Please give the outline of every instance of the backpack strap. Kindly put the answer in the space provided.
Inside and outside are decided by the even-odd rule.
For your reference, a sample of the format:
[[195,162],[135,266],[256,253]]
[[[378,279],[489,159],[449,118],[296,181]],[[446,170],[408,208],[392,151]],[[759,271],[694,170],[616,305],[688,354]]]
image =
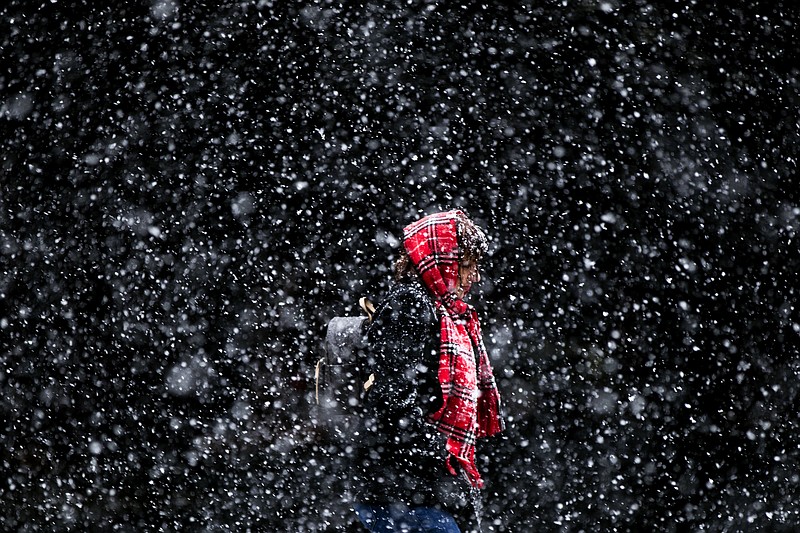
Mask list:
[[[365,297],[359,298],[359,304],[362,309],[367,315],[369,324],[370,322],[371,324],[373,316],[375,312],[375,307],[373,303]],[[365,382],[363,386],[365,392],[369,390],[374,383],[375,379],[375,374],[371,373],[368,378]]]
[[361,297],[359,300],[359,304],[362,310],[364,311],[368,318],[368,321],[371,322],[375,311],[375,307],[373,303],[369,299],[365,297]]
[[317,362],[315,366],[315,377],[316,387],[315,394],[316,404],[319,405],[320,403],[319,399],[320,377],[320,370],[325,361],[325,357],[321,357]]

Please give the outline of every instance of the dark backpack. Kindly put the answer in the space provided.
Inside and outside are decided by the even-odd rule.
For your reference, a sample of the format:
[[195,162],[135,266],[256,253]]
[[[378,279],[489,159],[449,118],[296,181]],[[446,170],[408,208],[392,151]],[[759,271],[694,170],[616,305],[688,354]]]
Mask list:
[[354,429],[362,397],[372,384],[374,374],[366,375],[367,328],[375,311],[374,305],[366,298],[361,298],[358,303],[366,316],[338,316],[331,319],[328,324],[322,355],[315,366],[315,402],[317,406],[317,421],[333,432],[342,433],[346,436]]

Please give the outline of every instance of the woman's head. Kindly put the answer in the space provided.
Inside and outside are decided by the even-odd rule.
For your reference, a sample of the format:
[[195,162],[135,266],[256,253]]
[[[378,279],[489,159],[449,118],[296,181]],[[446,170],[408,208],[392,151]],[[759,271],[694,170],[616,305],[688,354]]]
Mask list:
[[[407,236],[414,233],[415,242],[420,242],[420,233],[424,234],[423,240],[428,251],[427,254],[435,257],[433,261],[440,263],[443,277],[450,279],[445,285],[450,285],[460,299],[468,290],[471,284],[480,281],[480,275],[478,271],[478,263],[488,250],[488,244],[484,232],[461,211],[451,211],[428,216],[408,226],[405,231]],[[416,261],[409,256],[408,237],[395,266],[395,276],[398,281],[415,277],[419,274],[420,250],[415,250]]]

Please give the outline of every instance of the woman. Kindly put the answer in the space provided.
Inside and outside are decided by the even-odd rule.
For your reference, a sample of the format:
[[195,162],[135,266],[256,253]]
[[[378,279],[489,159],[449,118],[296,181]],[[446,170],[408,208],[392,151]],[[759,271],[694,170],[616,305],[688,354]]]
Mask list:
[[403,250],[395,268],[396,282],[378,307],[368,331],[371,385],[364,398],[364,423],[357,442],[356,465],[357,515],[369,531],[460,532],[455,516],[465,525],[470,516],[475,517],[476,489],[483,485],[474,461],[476,439],[502,431],[498,395],[475,310],[463,301],[472,283],[479,281],[478,263],[488,246],[483,232],[459,210],[428,215],[404,228]]

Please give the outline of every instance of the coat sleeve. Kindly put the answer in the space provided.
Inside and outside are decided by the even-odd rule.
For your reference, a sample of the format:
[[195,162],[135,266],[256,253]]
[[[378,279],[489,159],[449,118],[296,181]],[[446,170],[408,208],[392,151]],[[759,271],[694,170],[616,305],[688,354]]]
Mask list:
[[429,304],[407,293],[387,300],[375,317],[369,331],[370,344],[369,365],[375,375],[374,384],[365,398],[365,404],[381,411],[389,413],[403,411],[419,407],[425,412],[432,412],[441,401],[441,390],[438,383],[438,355],[439,341],[436,319]]

